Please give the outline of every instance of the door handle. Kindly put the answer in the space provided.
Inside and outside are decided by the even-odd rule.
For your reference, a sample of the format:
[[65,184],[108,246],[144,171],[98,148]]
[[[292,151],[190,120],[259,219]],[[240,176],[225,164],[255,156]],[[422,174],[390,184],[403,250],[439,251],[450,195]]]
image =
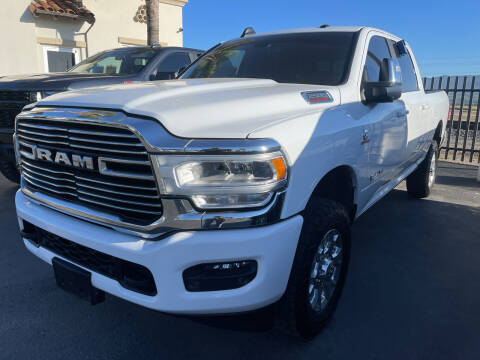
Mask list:
[[421,106],[421,110],[426,110],[430,109],[430,106],[427,104],[422,104]]
[[397,112],[397,117],[401,117],[405,116],[409,114],[409,110],[405,109],[406,110],[401,110]]

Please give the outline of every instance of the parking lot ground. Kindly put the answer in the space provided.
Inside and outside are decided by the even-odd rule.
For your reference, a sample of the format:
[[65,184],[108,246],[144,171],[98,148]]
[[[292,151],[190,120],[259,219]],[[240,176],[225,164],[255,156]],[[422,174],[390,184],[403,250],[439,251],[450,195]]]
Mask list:
[[[107,295],[107,301],[94,307],[56,288],[51,267],[27,252],[19,237],[14,207],[15,186],[0,179],[0,359],[212,359],[216,358],[269,359],[480,359],[480,183],[475,182],[476,168],[458,164],[440,163],[437,187],[428,199],[418,200],[409,198],[403,183],[358,219],[353,228],[353,239],[350,271],[342,298],[332,321],[319,337],[310,342],[301,342],[273,330],[264,330],[264,318],[234,319],[218,321],[216,326],[154,312]],[[241,321],[247,321],[249,331],[236,329]]]

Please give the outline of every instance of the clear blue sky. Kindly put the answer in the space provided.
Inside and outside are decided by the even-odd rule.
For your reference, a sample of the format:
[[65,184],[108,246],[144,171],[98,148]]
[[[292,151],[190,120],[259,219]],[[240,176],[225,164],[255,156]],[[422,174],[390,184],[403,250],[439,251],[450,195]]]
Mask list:
[[259,32],[293,28],[318,26],[322,24],[339,25],[364,25],[383,29],[403,38],[411,44],[423,75],[427,76],[438,75],[467,75],[480,74],[480,0],[433,1],[429,0],[399,0],[335,1],[305,0],[301,1],[289,0],[190,0],[184,8],[184,46],[194,47],[206,49],[221,41],[238,37],[246,26],[252,26]]

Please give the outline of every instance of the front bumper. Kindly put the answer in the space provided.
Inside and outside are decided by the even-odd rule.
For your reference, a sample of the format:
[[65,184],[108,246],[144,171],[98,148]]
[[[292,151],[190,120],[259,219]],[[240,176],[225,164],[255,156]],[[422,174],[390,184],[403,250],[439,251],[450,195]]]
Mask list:
[[[253,228],[230,230],[191,231],[176,233],[160,241],[150,241],[131,235],[122,233],[66,215],[33,202],[19,190],[16,195],[16,205],[20,226],[23,219],[49,232],[84,246],[118,258],[142,265],[149,269],[153,275],[157,289],[156,296],[147,296],[124,288],[117,281],[92,271],[92,286],[124,299],[149,308],[169,313],[186,314],[216,314],[242,312],[257,309],[273,303],[283,295],[287,285],[303,221],[300,215],[272,225]],[[231,290],[200,292],[187,292],[183,282],[182,273],[187,268],[202,263],[239,261],[237,260],[257,260],[258,270],[256,277],[248,284],[240,288]],[[53,257],[59,257],[47,249],[33,245],[30,241],[24,239],[25,245],[32,253],[51,264]]]

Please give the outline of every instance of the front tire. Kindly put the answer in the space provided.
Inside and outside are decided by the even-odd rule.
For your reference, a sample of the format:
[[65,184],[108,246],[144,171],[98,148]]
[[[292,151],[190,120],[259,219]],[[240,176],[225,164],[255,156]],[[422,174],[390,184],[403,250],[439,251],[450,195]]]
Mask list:
[[407,177],[406,186],[407,184],[407,192],[412,196],[418,198],[424,198],[429,196],[435,183],[437,171],[438,145],[434,140],[425,158],[415,171]]
[[337,202],[331,200],[317,199],[314,204],[308,205],[304,215],[304,221],[287,289],[285,294],[281,301],[280,321],[284,330],[307,339],[312,338],[322,330],[328,322],[336,307],[344,285],[348,267],[350,251],[350,220],[347,212],[343,206]]

